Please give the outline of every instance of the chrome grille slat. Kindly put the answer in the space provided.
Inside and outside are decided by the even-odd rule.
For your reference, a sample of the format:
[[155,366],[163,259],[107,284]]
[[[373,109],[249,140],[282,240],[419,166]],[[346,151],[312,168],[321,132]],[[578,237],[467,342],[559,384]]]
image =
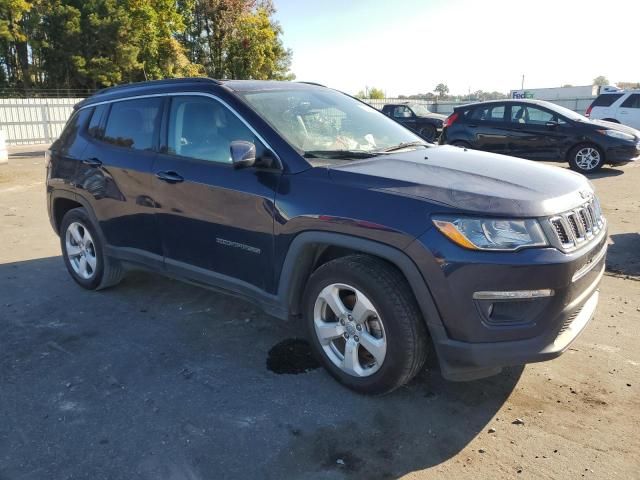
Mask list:
[[555,234],[554,242],[562,251],[571,251],[584,244],[596,236],[600,231],[604,224],[596,198],[591,196],[583,205],[571,210],[549,218],[549,222],[553,233]]

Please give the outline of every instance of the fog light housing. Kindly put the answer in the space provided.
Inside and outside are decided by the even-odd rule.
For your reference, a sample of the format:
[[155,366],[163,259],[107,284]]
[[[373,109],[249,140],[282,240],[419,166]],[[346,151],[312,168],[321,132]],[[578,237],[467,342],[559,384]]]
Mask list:
[[475,292],[473,296],[476,307],[480,314],[483,321],[487,326],[496,327],[520,327],[534,325],[539,315],[547,308],[554,294],[553,290],[544,290],[502,291],[487,291]]

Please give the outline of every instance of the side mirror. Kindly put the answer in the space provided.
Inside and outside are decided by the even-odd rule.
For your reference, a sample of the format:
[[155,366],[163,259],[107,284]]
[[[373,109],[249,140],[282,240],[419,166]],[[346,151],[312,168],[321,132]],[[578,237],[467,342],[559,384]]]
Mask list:
[[256,161],[256,146],[251,142],[239,140],[231,142],[230,147],[231,157],[234,168],[245,168],[253,166]]

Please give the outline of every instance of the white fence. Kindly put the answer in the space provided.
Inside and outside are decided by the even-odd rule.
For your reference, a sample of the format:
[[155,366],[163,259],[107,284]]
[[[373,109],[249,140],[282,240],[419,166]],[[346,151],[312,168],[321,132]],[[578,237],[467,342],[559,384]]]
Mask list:
[[23,145],[28,144],[51,143],[59,136],[76,103],[83,99],[80,98],[0,98],[0,130],[5,132],[7,145]]
[[[383,105],[390,103],[404,103],[408,102],[421,104],[428,108],[431,112],[444,114],[446,115],[451,114],[456,106],[476,103],[472,100],[437,102],[433,102],[421,100],[412,100],[396,98],[388,98],[384,99],[362,99],[377,109],[382,109]],[[580,114],[584,114],[589,105],[592,103],[595,97],[587,97],[583,98],[578,98],[551,100],[551,102],[567,108]]]

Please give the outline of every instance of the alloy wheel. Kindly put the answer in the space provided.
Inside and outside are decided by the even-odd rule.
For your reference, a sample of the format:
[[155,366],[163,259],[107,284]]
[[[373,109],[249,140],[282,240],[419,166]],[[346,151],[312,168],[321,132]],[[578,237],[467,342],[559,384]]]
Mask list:
[[387,347],[387,339],[382,320],[372,302],[361,292],[352,286],[335,283],[327,286],[319,293],[314,306],[314,327],[317,338],[324,352],[331,361],[335,365],[347,374],[357,377],[367,377],[379,370],[385,359]]
[[86,280],[90,279],[95,275],[97,264],[96,248],[92,236],[86,227],[81,222],[74,222],[69,225],[66,232],[65,239],[66,254],[72,268],[77,275]]
[[576,165],[582,170],[587,171],[595,169],[600,163],[601,159],[601,155],[599,151],[595,148],[591,147],[585,147],[577,151],[575,159]]

